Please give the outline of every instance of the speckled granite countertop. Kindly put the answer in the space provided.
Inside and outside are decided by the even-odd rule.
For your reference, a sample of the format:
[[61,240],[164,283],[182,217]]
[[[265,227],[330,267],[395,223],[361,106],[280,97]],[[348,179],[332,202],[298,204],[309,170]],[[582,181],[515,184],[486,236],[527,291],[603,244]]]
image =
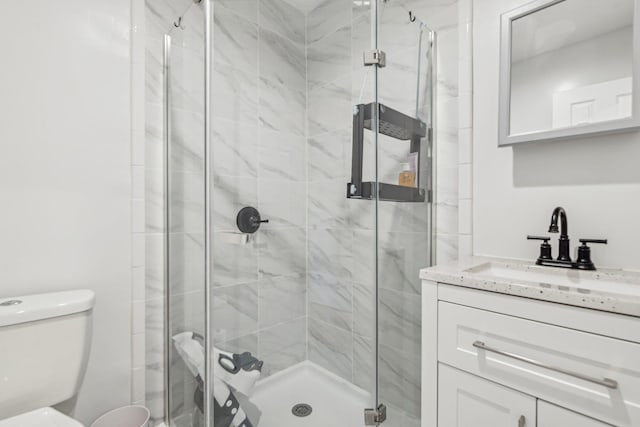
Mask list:
[[590,271],[538,266],[531,262],[516,260],[482,257],[473,257],[420,270],[420,279],[482,290],[594,309],[640,317],[640,272],[623,270],[601,269]]

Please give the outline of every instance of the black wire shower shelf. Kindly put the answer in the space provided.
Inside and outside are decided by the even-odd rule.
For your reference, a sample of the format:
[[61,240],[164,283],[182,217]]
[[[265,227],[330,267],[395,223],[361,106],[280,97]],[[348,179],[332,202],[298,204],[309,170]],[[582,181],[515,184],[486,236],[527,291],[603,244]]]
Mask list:
[[424,122],[379,103],[359,104],[354,108],[353,129],[352,171],[351,181],[347,186],[347,198],[373,200],[378,193],[379,200],[401,202],[424,202],[426,191],[420,187],[419,173],[416,179],[417,187],[409,187],[386,183],[370,181],[362,182],[363,166],[364,130],[374,130],[376,107],[378,111],[378,131],[382,134],[403,141],[410,141],[410,153],[418,153],[418,159],[420,159],[421,140],[431,133]]

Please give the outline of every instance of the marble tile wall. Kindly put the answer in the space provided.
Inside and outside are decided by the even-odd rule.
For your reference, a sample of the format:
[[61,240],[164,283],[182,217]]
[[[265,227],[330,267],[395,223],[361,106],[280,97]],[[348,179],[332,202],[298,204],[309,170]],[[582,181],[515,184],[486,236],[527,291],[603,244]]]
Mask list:
[[131,0],[131,132],[131,173],[132,197],[131,204],[132,226],[132,327],[131,348],[132,356],[131,391],[131,403],[145,405],[146,373],[146,335],[145,314],[146,310],[145,297],[145,252],[144,248],[145,230],[145,173],[144,166],[145,162],[144,153],[145,138],[144,95],[145,63],[145,5],[144,0]]
[[[309,359],[348,380],[353,382],[354,276],[356,257],[354,253],[354,231],[351,225],[352,201],[345,198],[345,187],[350,177],[352,109],[352,70],[351,48],[353,29],[352,2],[348,0],[326,0],[321,2],[307,14],[307,104],[308,200],[307,207],[308,229],[308,306],[309,314],[308,337]],[[359,208],[370,209],[371,204],[361,203]],[[370,264],[367,259],[358,260],[364,263]],[[366,364],[371,367],[372,359]]]
[[[216,329],[216,346],[229,351],[251,351],[265,361],[263,375],[267,376],[307,358],[306,337],[307,256],[306,203],[306,93],[305,14],[283,0],[215,0],[214,7],[213,148],[214,152],[214,322]],[[237,244],[236,214],[244,206],[257,207],[263,219],[268,219],[246,244]]]

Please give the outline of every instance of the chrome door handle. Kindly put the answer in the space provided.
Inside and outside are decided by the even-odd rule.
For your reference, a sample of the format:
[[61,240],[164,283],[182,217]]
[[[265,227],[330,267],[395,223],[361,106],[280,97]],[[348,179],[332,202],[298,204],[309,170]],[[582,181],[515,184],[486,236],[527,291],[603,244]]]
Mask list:
[[519,417],[518,422],[518,427],[525,427],[526,425],[526,419],[524,415],[523,415]]
[[473,347],[497,354],[516,360],[549,370],[571,376],[586,381],[612,389],[618,389],[618,382],[609,378],[599,379],[561,368],[552,366],[526,357],[496,349],[488,346],[484,342],[478,341],[474,341]]

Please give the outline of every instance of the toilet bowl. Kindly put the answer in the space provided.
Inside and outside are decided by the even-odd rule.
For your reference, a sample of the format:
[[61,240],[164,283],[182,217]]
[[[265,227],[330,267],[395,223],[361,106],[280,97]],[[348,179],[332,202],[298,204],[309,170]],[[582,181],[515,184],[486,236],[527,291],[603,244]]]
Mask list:
[[0,371],[2,382],[0,389],[0,427],[83,427],[82,424],[52,407],[68,401],[77,395],[86,369],[91,339],[92,313],[96,295],[90,290],[71,291],[4,298],[0,298]]
[[0,427],[84,427],[81,423],[69,417],[50,407],[45,407],[2,420],[0,420]]

